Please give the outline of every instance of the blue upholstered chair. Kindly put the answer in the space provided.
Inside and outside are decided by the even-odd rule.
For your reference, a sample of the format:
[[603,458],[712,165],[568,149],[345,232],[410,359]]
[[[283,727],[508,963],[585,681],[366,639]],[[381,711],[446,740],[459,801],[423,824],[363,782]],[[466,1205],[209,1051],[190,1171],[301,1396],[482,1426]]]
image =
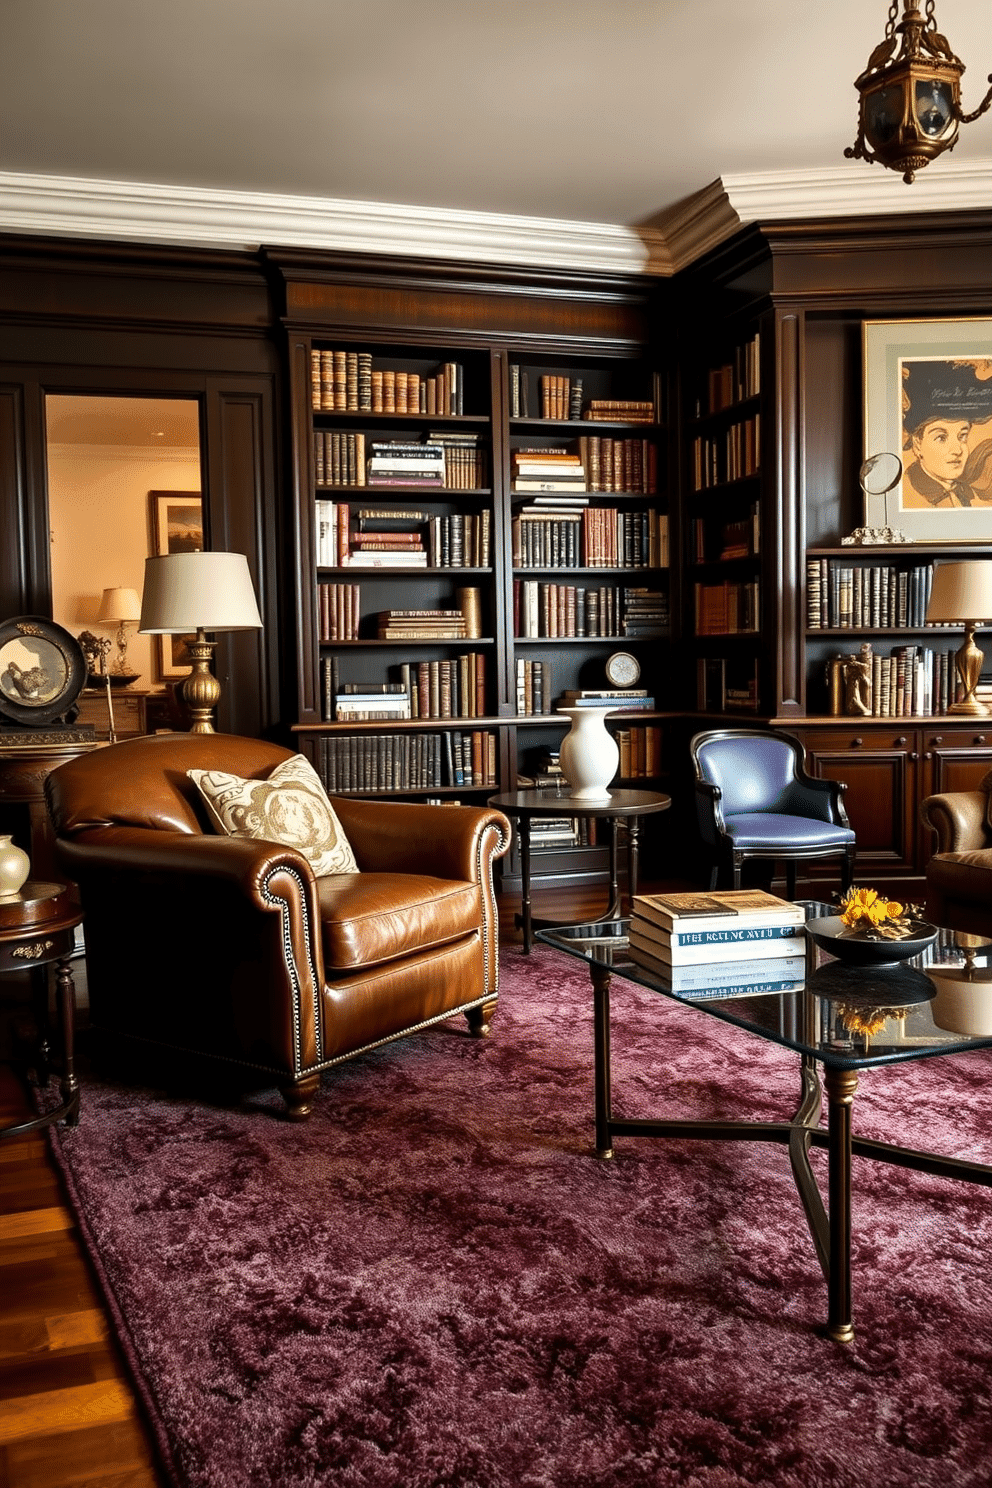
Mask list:
[[795,898],[797,861],[840,856],[843,889],[853,882],[856,842],[841,799],[844,786],[835,781],[815,778],[805,772],[805,750],[799,740],[783,732],[757,729],[722,729],[695,734],[689,747],[696,775],[696,801],[700,832],[714,859],[709,888],[716,888],[721,867],[731,866],[733,887],[740,887],[742,866],[747,859],[759,858],[785,862],[788,898]]

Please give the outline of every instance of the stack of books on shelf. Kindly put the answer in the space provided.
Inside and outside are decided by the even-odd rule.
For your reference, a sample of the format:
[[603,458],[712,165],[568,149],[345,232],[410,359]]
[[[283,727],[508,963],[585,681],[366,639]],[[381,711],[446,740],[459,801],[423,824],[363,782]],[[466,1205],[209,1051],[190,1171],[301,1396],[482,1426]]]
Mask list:
[[922,628],[926,622],[926,611],[933,580],[933,563],[926,563],[903,569],[884,564],[855,565],[819,557],[807,559],[807,628]]
[[314,348],[311,353],[311,398],[313,410],[319,412],[366,412],[455,416],[464,413],[464,371],[461,363],[444,362],[431,373],[392,368],[374,368],[372,352]]
[[655,699],[644,689],[635,688],[623,689],[607,689],[566,689],[560,697],[558,707],[608,707],[617,712],[633,712],[650,711],[655,708]]
[[399,683],[384,682],[380,683],[345,683],[335,697],[334,716],[337,721],[356,722],[356,721],[409,719],[412,715],[410,692]]
[[582,419],[588,421],[631,423],[655,423],[654,403],[650,400],[620,399],[590,399],[581,413]]
[[702,399],[697,400],[695,416],[700,417],[703,413],[714,414],[732,406],[736,403],[760,393],[760,337],[758,333],[747,343],[735,348],[733,360],[709,369],[707,374],[705,408]]
[[640,779],[657,777],[661,770],[661,729],[654,726],[615,729],[614,736],[620,752],[619,775],[621,779]]
[[710,635],[756,633],[759,627],[759,586],[757,580],[742,582],[726,581],[714,584],[696,583],[694,589],[696,635]]
[[806,963],[805,910],[762,890],[731,890],[706,893],[681,893],[635,896],[632,903],[629,936],[631,959],[657,976],[668,989],[693,997],[732,997],[771,992],[789,992],[803,987]]
[[529,824],[531,849],[535,851],[575,847],[581,845],[580,824],[578,819],[563,817],[553,817],[533,818]]
[[756,414],[751,417],[735,423],[720,435],[696,436],[693,445],[693,489],[698,491],[756,475],[760,467],[760,416]]
[[515,665],[516,697],[516,709],[518,714],[526,716],[539,715],[545,713],[545,700],[547,696],[546,681],[546,663],[539,660],[517,658]]
[[444,488],[446,471],[445,447],[438,443],[393,440],[371,441],[367,472],[367,485],[374,486],[409,488]]
[[623,599],[623,590],[612,586],[590,588],[532,580],[514,580],[513,586],[515,635],[522,638],[545,638],[620,637]]
[[522,789],[529,788],[555,788],[567,793],[568,785],[561,768],[559,751],[545,746],[537,746],[524,752],[523,773],[518,776],[518,787]]
[[548,493],[560,495],[580,495],[586,492],[586,472],[579,454],[570,452],[565,447],[517,449],[511,456],[513,489],[518,492]]
[[316,430],[313,435],[314,469],[315,481],[318,486],[349,487],[360,487],[366,484],[366,449],[364,433],[356,432]]
[[871,666],[869,708],[872,716],[885,717],[932,716],[946,713],[958,696],[959,684],[955,664],[955,648],[939,651],[917,644],[893,647],[890,655],[885,656],[866,648],[864,653]]
[[486,451],[481,445],[482,435],[476,432],[458,432],[432,431],[427,434],[427,441],[430,445],[440,447],[444,453],[444,483],[447,489],[464,490],[477,490],[487,486],[487,462]]
[[357,639],[359,634],[360,612],[360,590],[358,584],[341,584],[319,583],[317,587],[318,598],[319,638],[321,642]]
[[621,492],[633,494],[656,494],[658,487],[657,446],[645,439],[598,436],[581,436],[578,442],[581,459],[587,474],[588,489],[592,492]]
[[423,660],[401,666],[400,674],[411,695],[412,716],[422,718],[476,718],[485,716],[485,679],[484,656],[482,652],[469,652],[454,658],[438,660]]
[[581,414],[583,384],[581,379],[559,374],[541,374],[538,380],[541,418],[562,421],[577,420]]
[[669,598],[667,591],[642,588],[625,588],[623,608],[623,634],[630,638],[657,637],[666,633],[670,623]]
[[331,793],[374,792],[496,785],[496,735],[485,730],[447,729],[437,733],[401,730],[365,734],[327,735],[320,739],[319,771],[326,790]]
[[448,515],[431,515],[428,525],[430,566],[442,568],[488,568],[491,563],[491,512],[485,508],[477,513],[455,513]]
[[467,638],[467,628],[464,613],[459,609],[432,608],[428,609],[393,609],[378,613],[378,639],[383,640],[412,641],[435,641]]

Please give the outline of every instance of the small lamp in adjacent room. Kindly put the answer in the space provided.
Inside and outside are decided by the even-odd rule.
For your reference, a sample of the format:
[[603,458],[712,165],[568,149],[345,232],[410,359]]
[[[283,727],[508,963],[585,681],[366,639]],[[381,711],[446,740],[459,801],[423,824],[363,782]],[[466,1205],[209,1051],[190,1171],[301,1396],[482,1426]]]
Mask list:
[[221,695],[221,687],[210,668],[215,642],[206,638],[205,632],[260,629],[262,624],[245,555],[213,551],[163,555],[146,559],[139,632],[150,634],[196,634],[188,643],[193,669],[183,684],[182,694],[193,721],[191,733],[214,733],[211,715]]
[[949,712],[980,716],[989,714],[990,709],[974,695],[980,678],[984,657],[974,638],[977,625],[992,620],[992,560],[968,560],[936,564],[926,616],[927,623],[956,623],[965,625],[965,641],[955,656],[955,666],[964,691],[963,697],[949,705]]
[[123,586],[103,589],[102,599],[96,619],[98,624],[118,626],[116,637],[117,655],[111,669],[114,676],[135,680],[138,674],[129,672],[127,660],[127,625],[138,622],[141,611],[141,603],[135,590]]

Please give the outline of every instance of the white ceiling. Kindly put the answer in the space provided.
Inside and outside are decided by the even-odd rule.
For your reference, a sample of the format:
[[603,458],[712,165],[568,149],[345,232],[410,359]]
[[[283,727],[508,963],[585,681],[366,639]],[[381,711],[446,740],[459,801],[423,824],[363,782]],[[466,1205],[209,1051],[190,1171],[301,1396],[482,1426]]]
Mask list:
[[[73,230],[109,233],[129,212],[144,219],[136,235],[175,237],[171,217],[200,211],[200,237],[225,237],[215,213],[238,206],[240,236],[251,238],[250,214],[257,206],[263,240],[293,242],[293,218],[376,216],[384,205],[446,246],[445,226],[476,227],[472,217],[546,220],[621,229],[630,237],[651,224],[667,231],[703,189],[720,182],[739,219],[748,216],[749,191],[787,206],[790,193],[811,216],[811,183],[827,209],[912,210],[945,203],[947,181],[968,177],[971,204],[992,205],[992,115],[964,129],[954,155],[932,165],[911,188],[883,169],[842,158],[856,133],[857,97],[852,83],[885,31],[886,0],[511,0],[121,0],[5,0],[0,9],[0,229]],[[963,85],[965,109],[978,105],[992,61],[989,0],[938,0],[938,25],[969,66]],[[301,199],[287,217],[265,218],[265,199]],[[118,183],[116,190],[84,190],[84,183]],[[171,188],[152,197],[135,187]]]

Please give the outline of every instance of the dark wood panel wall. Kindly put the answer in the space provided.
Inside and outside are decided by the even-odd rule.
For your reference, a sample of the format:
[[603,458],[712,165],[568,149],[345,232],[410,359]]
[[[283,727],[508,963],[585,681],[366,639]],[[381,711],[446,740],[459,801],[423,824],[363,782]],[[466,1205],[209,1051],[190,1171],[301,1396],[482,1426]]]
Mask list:
[[862,519],[856,473],[862,457],[861,324],[871,318],[992,316],[992,212],[750,226],[672,281],[284,250],[245,254],[0,236],[0,615],[50,611],[43,399],[48,391],[195,397],[201,402],[208,524],[214,545],[247,552],[265,622],[263,634],[225,638],[217,655],[226,693],[219,724],[248,733],[275,733],[295,718],[299,607],[294,590],[292,418],[286,395],[287,331],[304,326],[412,340],[517,341],[580,353],[612,347],[650,348],[662,370],[671,371],[700,335],[758,319],[766,329],[764,373],[775,381],[774,422],[766,433],[779,506],[765,564],[775,597],[776,697],[799,714],[802,710],[801,586],[805,545],[835,541]]

